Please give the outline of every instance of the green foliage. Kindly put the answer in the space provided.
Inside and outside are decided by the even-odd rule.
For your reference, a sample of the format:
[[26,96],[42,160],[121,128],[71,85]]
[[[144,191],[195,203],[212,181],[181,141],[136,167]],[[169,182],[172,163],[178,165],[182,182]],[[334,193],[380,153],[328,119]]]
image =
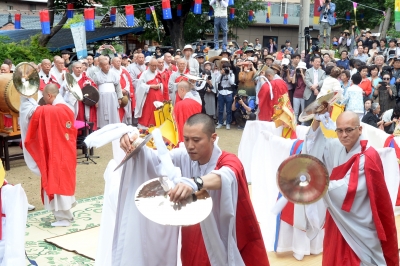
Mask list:
[[[82,14],[74,14],[74,17],[72,19],[68,19],[68,21],[63,25],[63,29],[70,29],[71,24],[82,22],[84,22],[84,18]],[[96,20],[95,20],[95,28],[100,28],[101,26],[100,21]]]
[[53,55],[48,49],[40,46],[38,40],[40,35],[35,35],[31,39],[16,43],[12,42],[2,41],[0,39],[0,51],[2,51],[0,54],[0,62],[2,62],[8,58],[12,60],[15,66],[16,65],[21,62],[32,62],[39,63],[42,59],[47,58],[52,59]]

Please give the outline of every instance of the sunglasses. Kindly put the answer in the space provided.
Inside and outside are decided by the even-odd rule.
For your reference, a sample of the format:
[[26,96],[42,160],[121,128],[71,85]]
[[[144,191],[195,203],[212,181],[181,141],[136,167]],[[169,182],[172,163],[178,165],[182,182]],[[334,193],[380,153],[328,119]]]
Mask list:
[[390,80],[390,78],[384,78],[381,80]]

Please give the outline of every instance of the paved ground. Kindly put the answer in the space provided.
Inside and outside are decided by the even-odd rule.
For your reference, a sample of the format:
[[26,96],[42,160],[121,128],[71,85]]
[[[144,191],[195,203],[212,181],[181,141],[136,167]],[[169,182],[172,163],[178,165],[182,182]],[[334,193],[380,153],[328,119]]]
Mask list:
[[[75,195],[77,199],[81,199],[95,196],[102,195],[104,191],[104,185],[103,174],[108,162],[112,158],[111,145],[107,145],[99,149],[95,150],[95,155],[100,156],[100,158],[94,159],[98,164],[88,164],[90,165],[78,164],[77,169],[77,183]],[[6,179],[11,183],[16,184],[21,183],[26,192],[29,202],[36,206],[36,210],[43,209],[40,193],[40,178],[34,175],[27,167],[24,160],[19,160],[11,162],[11,170],[6,172]],[[233,125],[231,130],[227,130],[224,128],[217,130],[217,133],[220,138],[219,142],[219,146],[224,150],[237,154],[238,148],[243,131],[237,129]],[[18,147],[11,147],[10,153],[20,153],[21,149]],[[81,155],[81,150],[77,152]]]

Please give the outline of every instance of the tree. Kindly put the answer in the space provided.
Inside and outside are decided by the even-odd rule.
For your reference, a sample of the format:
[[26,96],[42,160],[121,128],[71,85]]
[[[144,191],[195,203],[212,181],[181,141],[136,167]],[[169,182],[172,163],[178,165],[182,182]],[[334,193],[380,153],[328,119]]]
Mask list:
[[[177,2],[171,0],[171,5],[172,19],[168,20],[163,20],[162,17],[161,2],[156,4],[151,0],[146,0],[145,4],[143,0],[112,0],[112,6],[119,6],[127,4],[144,3],[141,5],[135,6],[135,16],[141,20],[142,25],[145,29],[145,33],[141,37],[147,39],[162,40],[164,44],[170,44],[176,48],[180,47],[181,48],[187,43],[194,41],[199,38],[204,39],[206,34],[213,32],[213,21],[207,20],[207,15],[210,7],[207,1],[202,2],[203,15],[194,15],[191,11],[192,0],[183,0],[179,3],[182,5],[182,17],[177,17]],[[236,27],[245,28],[256,21],[249,22],[248,17],[248,11],[252,10],[255,12],[259,10],[266,10],[266,3],[261,0],[250,1],[242,0],[235,0],[235,15],[236,19],[229,21],[229,28]],[[155,5],[157,17],[160,28],[156,29],[153,17],[152,17],[150,22],[145,21],[145,8],[150,5]],[[161,38],[158,38],[157,30],[158,30]],[[228,15],[229,13],[229,7],[228,8]]]
[[[45,47],[50,40],[63,26],[68,20],[67,16],[67,12],[66,8],[68,3],[74,3],[74,9],[81,9],[89,6],[94,2],[90,0],[47,0],[47,9],[56,11],[54,12],[49,12],[50,25],[51,29],[51,33],[48,35],[41,35],[39,39],[39,46]],[[57,25],[54,26],[54,14],[63,14],[62,18]],[[107,2],[107,0],[96,0],[97,3],[103,3]],[[77,11],[74,12],[77,13]]]

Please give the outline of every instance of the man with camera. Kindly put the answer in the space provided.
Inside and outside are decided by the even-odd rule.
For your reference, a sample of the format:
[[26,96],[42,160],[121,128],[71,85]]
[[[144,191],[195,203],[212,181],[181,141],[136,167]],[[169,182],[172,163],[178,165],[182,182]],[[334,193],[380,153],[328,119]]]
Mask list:
[[230,65],[229,62],[225,62],[222,64],[221,75],[218,81],[217,79],[218,97],[218,124],[216,128],[219,129],[223,126],[223,119],[224,107],[226,107],[226,129],[230,131],[230,124],[232,120],[232,108],[231,108],[233,100],[232,94],[233,92],[233,85],[235,85],[235,76],[230,69]]
[[341,33],[341,37],[339,38],[338,43],[339,47],[338,48],[340,54],[343,51],[347,51],[347,52],[351,50],[351,47],[354,35],[354,24],[352,27],[352,32],[351,36],[349,30],[345,30]]
[[326,40],[325,47],[329,48],[330,47],[330,43],[331,27],[335,25],[335,21],[334,14],[336,6],[334,3],[330,2],[330,0],[320,0],[320,5],[318,8],[318,12],[320,12],[320,20],[319,18],[320,25],[319,36],[320,34],[319,41],[320,46],[323,45],[324,38],[326,38]]
[[282,65],[281,78],[285,81],[288,91],[289,98],[292,105],[293,107],[293,85],[291,81],[295,71],[292,68],[290,64],[290,60],[286,58],[285,57],[282,61]]
[[235,118],[238,125],[238,130],[244,129],[247,120],[255,120],[256,118],[255,111],[256,107],[254,98],[250,98],[249,102],[248,99],[248,95],[247,95],[245,90],[239,90],[237,95],[235,95],[234,100],[231,107]]
[[228,0],[210,0],[209,4],[214,10],[214,49],[217,50],[219,49],[219,39],[218,41],[219,34],[219,30],[221,27],[223,34],[223,43],[222,50],[225,50],[227,47],[227,37],[228,29],[227,16],[227,12]]

